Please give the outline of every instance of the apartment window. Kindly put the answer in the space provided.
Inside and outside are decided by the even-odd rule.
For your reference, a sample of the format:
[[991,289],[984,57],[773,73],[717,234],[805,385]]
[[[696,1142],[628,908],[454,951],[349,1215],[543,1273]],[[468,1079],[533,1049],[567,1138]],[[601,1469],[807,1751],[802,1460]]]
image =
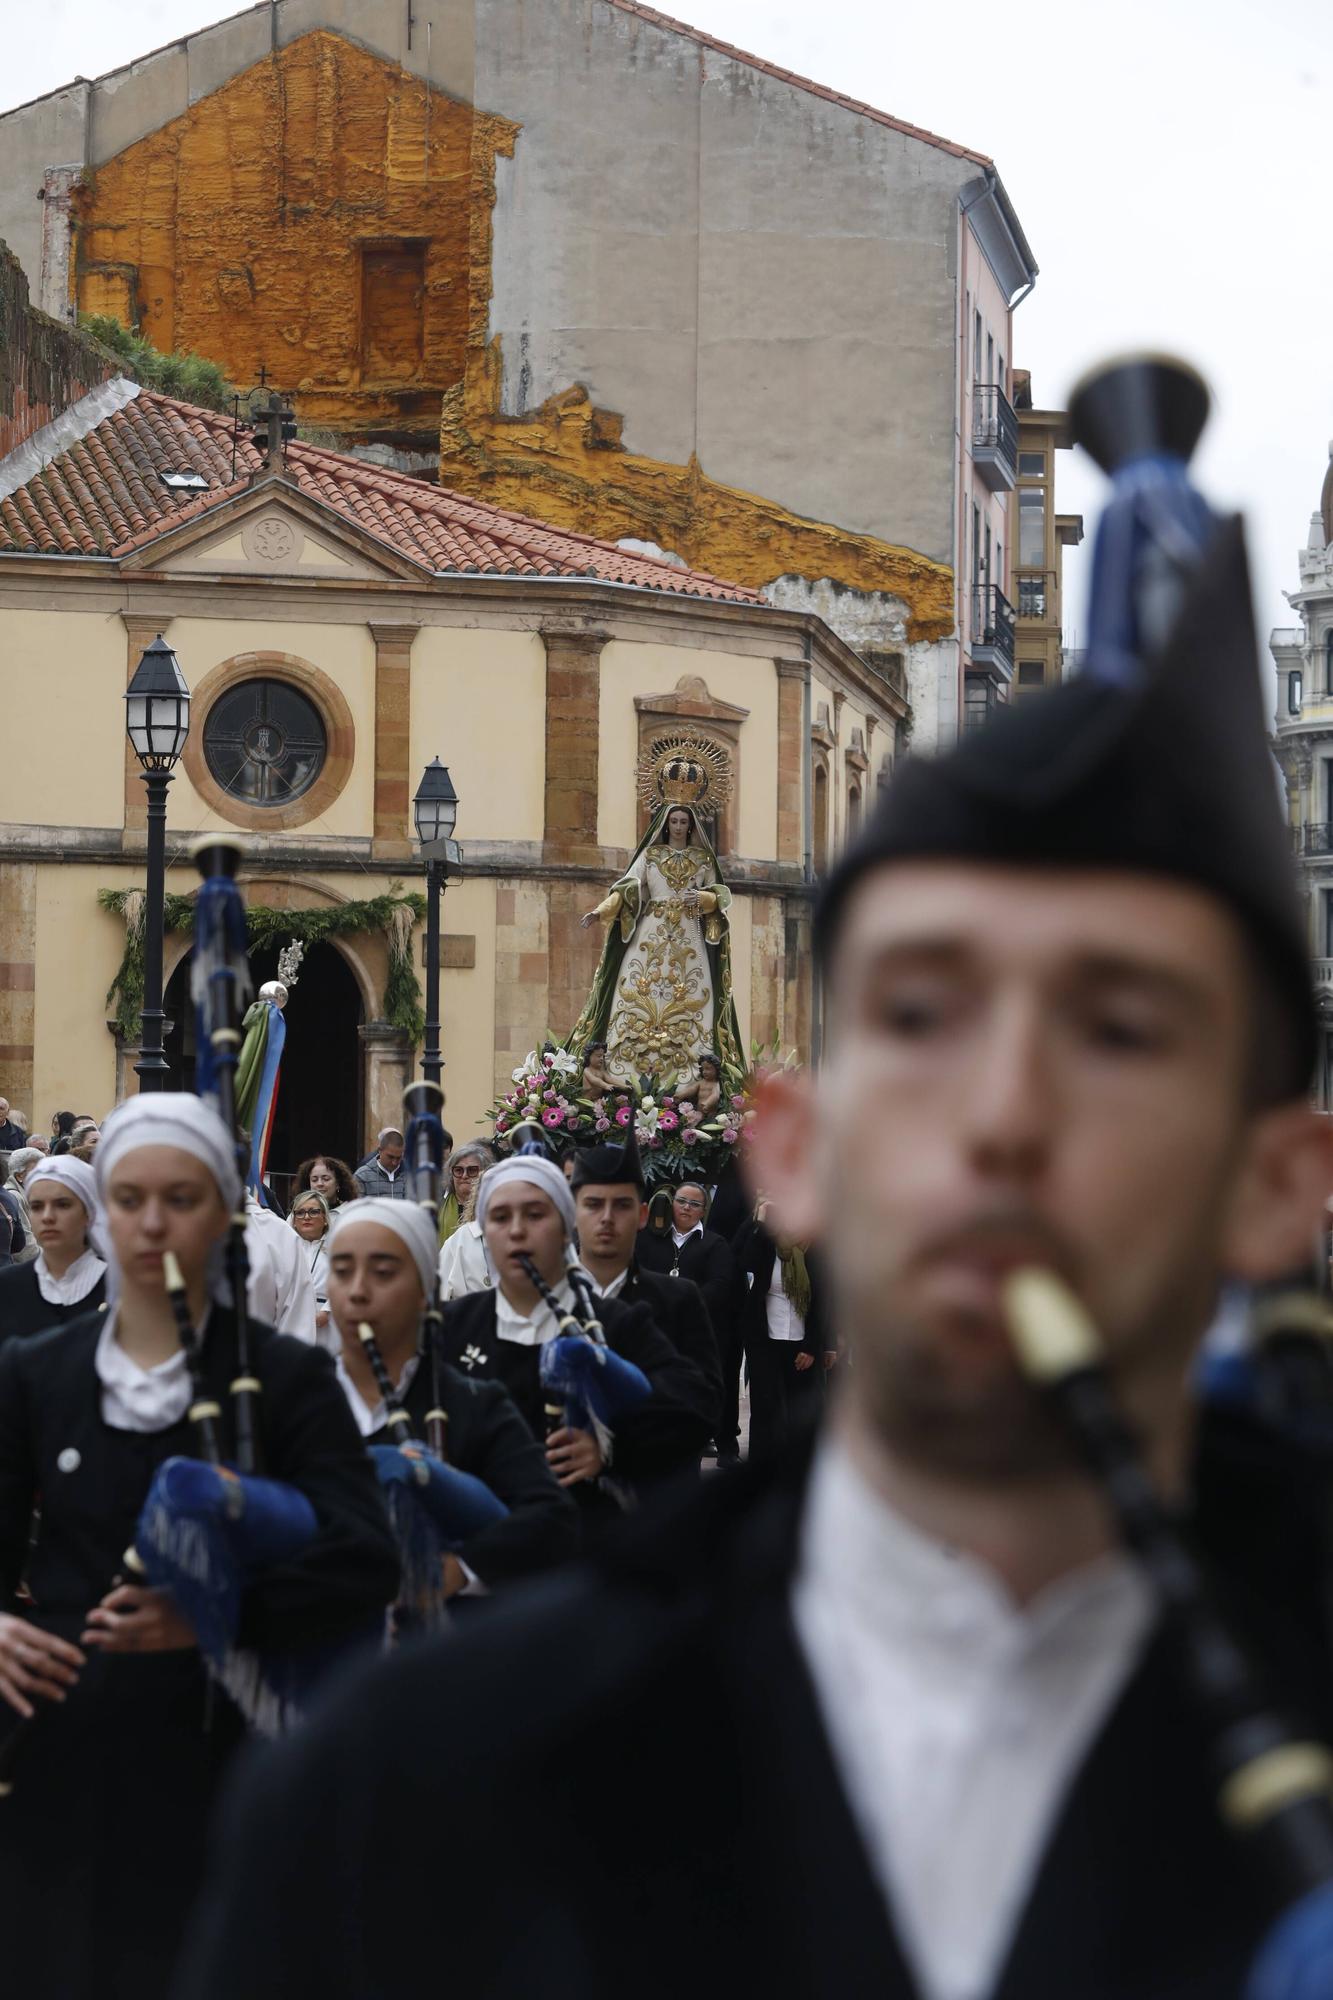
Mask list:
[[860,831],[862,811],[862,796],[859,784],[853,781],[848,788],[846,820],[846,833],[848,842],[854,840]]
[[1019,489],[1019,546],[1018,559],[1020,568],[1045,568],[1046,520],[1046,495],[1042,489]]
[[984,528],[984,560],[982,570],[982,580],[987,583],[992,582],[992,530],[988,521]]
[[1288,679],[1288,714],[1297,715],[1301,712],[1302,700],[1302,674],[1300,670],[1291,670]]
[[995,354],[993,336],[988,333],[986,339],[986,381],[993,384],[995,380]]
[[823,876],[827,869],[829,845],[828,772],[822,763],[816,763],[813,773],[812,791],[813,825],[813,864],[816,874]]
[[996,382],[1000,389],[1007,393],[1006,382],[1005,358],[1001,351],[997,355],[997,363]]
[[1044,454],[1039,452],[1020,452],[1018,459],[1018,473],[1020,478],[1031,478],[1044,479],[1046,475],[1046,462]]
[[969,674],[965,676],[963,726],[964,732],[979,727],[985,722],[994,703],[993,690],[985,675]]
[[981,314],[978,309],[974,314],[974,349],[973,354],[974,366],[973,370],[975,382],[980,383],[982,379],[982,345],[983,331]]
[[1325,637],[1325,693],[1333,696],[1333,627],[1331,627]]
[[979,506],[973,502],[972,511],[972,572],[974,585],[978,585],[981,581],[981,519]]
[[1333,891],[1325,890],[1322,892],[1323,910],[1323,945],[1322,956],[1333,959]]
[[997,537],[995,544],[995,559],[994,580],[1002,591],[1005,591],[1006,585],[1003,544],[1001,540]]

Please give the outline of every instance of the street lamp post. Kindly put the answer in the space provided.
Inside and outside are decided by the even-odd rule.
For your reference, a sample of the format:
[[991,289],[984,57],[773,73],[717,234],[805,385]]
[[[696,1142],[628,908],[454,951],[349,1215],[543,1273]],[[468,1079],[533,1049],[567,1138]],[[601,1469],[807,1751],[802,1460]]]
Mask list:
[[426,979],[426,1018],[422,1062],[424,1077],[438,1085],[441,1072],[439,977],[440,969],[440,907],[448,863],[457,866],[461,853],[452,836],[457,821],[458,799],[447,768],[436,757],[426,768],[413,803],[416,831],[426,868],[427,898]]
[[162,969],[163,965],[166,809],[167,791],[188,733],[190,693],[173,650],[160,634],[144,652],[126,691],[127,732],[138,759],[147,791],[147,853],[143,1007],[141,1011],[140,1057],[134,1066],[142,1092],[162,1091],[169,1073],[163,1049]]

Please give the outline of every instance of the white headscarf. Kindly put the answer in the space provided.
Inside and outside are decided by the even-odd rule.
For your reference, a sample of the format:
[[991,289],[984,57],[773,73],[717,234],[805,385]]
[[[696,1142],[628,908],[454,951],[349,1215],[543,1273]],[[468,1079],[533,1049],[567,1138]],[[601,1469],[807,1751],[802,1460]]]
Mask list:
[[93,1290],[107,1269],[101,1237],[93,1226],[98,1213],[94,1171],[88,1164],[66,1155],[46,1160],[30,1174],[25,1196],[43,1182],[59,1185],[75,1195],[85,1208],[88,1245],[60,1277],[52,1272],[40,1247],[33,1267],[42,1299],[56,1306],[77,1304]]
[[[217,1112],[192,1093],[141,1094],[125,1101],[105,1120],[93,1164],[100,1218],[104,1217],[108,1182],[113,1169],[128,1153],[147,1147],[171,1147],[185,1152],[203,1164],[214,1180],[230,1212],[235,1213],[242,1201],[242,1185],[233,1141]],[[208,1263],[207,1286],[210,1296],[225,1304],[231,1304],[231,1286],[225,1274],[225,1239],[216,1245]],[[108,1264],[107,1297],[113,1304],[120,1292],[120,1272],[108,1230],[105,1234]]]
[[515,1182],[525,1182],[535,1187],[552,1201],[564,1223],[567,1241],[572,1241],[576,1227],[576,1215],[573,1195],[562,1171],[550,1161],[533,1154],[512,1157],[485,1171],[479,1183],[475,1214],[477,1222],[484,1228],[488,1208],[500,1188]]
[[350,1224],[357,1222],[372,1223],[385,1228],[398,1237],[409,1251],[419,1274],[424,1296],[429,1297],[435,1281],[438,1255],[436,1228],[424,1209],[415,1203],[400,1202],[381,1197],[364,1197],[343,1205],[333,1212],[327,1240],[330,1257],[336,1253],[337,1239]]

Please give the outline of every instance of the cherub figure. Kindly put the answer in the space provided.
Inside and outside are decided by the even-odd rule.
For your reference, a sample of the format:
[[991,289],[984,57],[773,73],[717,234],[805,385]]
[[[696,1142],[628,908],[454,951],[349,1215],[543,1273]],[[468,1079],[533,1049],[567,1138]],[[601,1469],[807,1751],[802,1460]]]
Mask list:
[[720,1062],[711,1054],[702,1054],[699,1059],[699,1076],[675,1092],[677,1103],[694,1102],[701,1122],[716,1116],[721,1108],[722,1095]]
[[595,1104],[618,1087],[606,1071],[607,1044],[603,1041],[592,1041],[585,1049],[581,1085],[583,1096]]

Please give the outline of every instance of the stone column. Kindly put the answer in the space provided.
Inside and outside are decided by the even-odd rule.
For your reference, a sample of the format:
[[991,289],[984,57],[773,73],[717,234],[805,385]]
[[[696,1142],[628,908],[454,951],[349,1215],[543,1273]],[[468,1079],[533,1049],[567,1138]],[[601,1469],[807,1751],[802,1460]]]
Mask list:
[[412,858],[411,801],[415,782],[410,767],[410,684],[412,647],[419,626],[375,622],[368,625],[376,646],[374,776],[372,858],[396,863]]
[[384,1021],[373,1021],[357,1027],[364,1058],[364,1126],[365,1150],[369,1150],[379,1130],[391,1125],[401,1128],[403,1120],[402,1096],[410,1076],[412,1050],[404,1032]]
[[[141,854],[146,851],[147,795],[139,762],[125,730],[125,711],[122,703],[120,718],[124,747],[124,806],[122,847],[127,851]],[[165,637],[172,621],[169,617],[148,618],[123,612],[121,617],[127,636],[127,685],[132,678],[143,652],[159,633]],[[191,733],[202,727],[202,718],[192,714],[190,720]],[[192,681],[189,662],[184,660],[181,664],[188,685]]]
[[800,866],[803,860],[803,783],[802,694],[806,669],[802,661],[778,659],[775,663],[779,679],[778,734],[777,756],[778,770],[778,807],[777,860]]
[[544,837],[547,859],[596,864],[599,859],[598,791],[599,765],[600,657],[608,635],[599,631],[546,629],[541,633],[547,656],[546,693],[546,765],[544,807]]

